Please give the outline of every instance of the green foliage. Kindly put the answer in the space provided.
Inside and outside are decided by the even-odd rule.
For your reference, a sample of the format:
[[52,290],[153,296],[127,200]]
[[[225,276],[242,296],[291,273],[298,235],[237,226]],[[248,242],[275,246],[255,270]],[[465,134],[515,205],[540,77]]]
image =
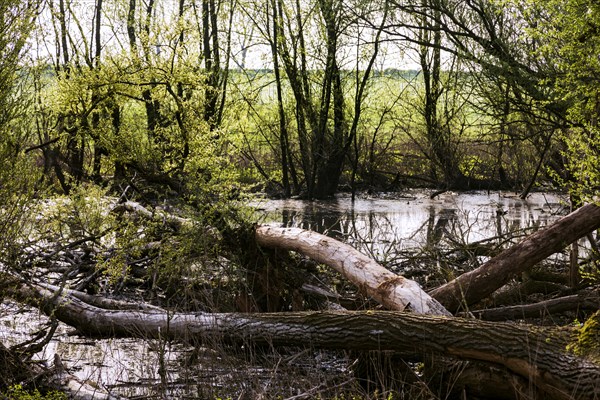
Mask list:
[[81,185],[74,188],[69,195],[58,196],[50,199],[45,203],[41,203],[39,207],[40,219],[40,225],[45,229],[38,233],[49,239],[62,243],[88,238],[101,238],[116,225],[115,215],[110,214],[110,203],[113,199],[106,196],[106,190],[94,185]]
[[28,224],[30,203],[35,191],[33,187],[40,175],[40,171],[36,169],[32,158],[23,151],[30,138],[31,128],[26,111],[31,99],[24,87],[28,77],[20,62],[24,46],[31,29],[31,18],[35,9],[35,3],[8,0],[0,3],[0,73],[0,244],[0,256],[3,262],[9,264],[20,250],[20,240],[26,235],[24,231]]
[[600,361],[600,311],[597,311],[589,317],[583,325],[579,329],[575,341],[568,346],[568,350],[572,351],[578,355],[587,357],[596,362]]
[[543,44],[535,52],[540,59],[552,60],[556,73],[548,78],[546,83],[556,93],[548,98],[548,102],[555,102],[557,106],[564,109],[568,124],[561,132],[560,138],[566,145],[563,151],[569,175],[566,183],[572,194],[584,201],[592,201],[600,185],[600,170],[597,165],[600,158],[598,120],[600,109],[600,87],[598,78],[600,74],[600,61],[597,56],[600,52],[600,5],[595,0],[555,0],[547,1],[529,0],[530,14],[538,17],[536,25],[527,32]]
[[130,221],[120,221],[118,225],[115,224],[112,231],[108,234],[106,238],[110,238],[109,245],[110,251],[105,254],[100,253],[97,257],[96,269],[100,270],[108,279],[108,283],[112,285],[118,284],[129,275],[130,271],[129,261],[140,258],[143,245],[147,243],[139,226]]
[[567,146],[564,153],[567,157],[568,162],[567,167],[573,181],[569,183],[569,188],[576,197],[584,201],[592,202],[597,200],[598,189],[600,188],[600,131],[597,127],[588,125],[584,128],[570,128],[562,137]]
[[2,394],[3,398],[10,400],[65,400],[69,397],[64,393],[56,391],[49,391],[43,394],[37,389],[30,391],[25,389],[20,385],[15,385],[10,387],[6,392]]
[[477,175],[477,171],[478,167],[481,163],[480,158],[474,155],[472,156],[468,156],[463,159],[460,168],[463,174],[467,176],[480,179],[485,177]]

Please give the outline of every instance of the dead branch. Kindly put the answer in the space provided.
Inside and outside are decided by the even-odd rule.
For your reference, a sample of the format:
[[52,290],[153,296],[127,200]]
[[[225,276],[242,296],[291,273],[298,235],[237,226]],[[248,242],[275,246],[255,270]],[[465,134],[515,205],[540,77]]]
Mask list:
[[494,323],[470,319],[422,315],[393,311],[277,313],[271,314],[247,314],[171,313],[164,310],[105,310],[86,303],[66,293],[59,297],[52,291],[37,285],[16,285],[9,290],[10,295],[20,301],[35,304],[45,312],[76,328],[83,334],[101,336],[165,337],[203,340],[219,338],[230,343],[282,346],[304,346],[334,349],[361,350],[390,350],[407,357],[439,355],[460,359],[482,361],[500,366],[529,381],[550,399],[596,399],[600,394],[600,364],[567,350],[571,332],[564,329],[555,329],[505,323]]
[[570,311],[585,310],[596,310],[600,309],[600,293],[597,290],[593,291],[588,291],[578,294],[551,299],[531,304],[519,305],[480,310],[474,310],[469,313],[479,319],[490,321],[515,320],[520,319],[535,318],[562,313]]
[[467,307],[483,299],[505,284],[515,275],[529,269],[539,262],[564,248],[573,242],[600,227],[600,207],[594,204],[588,204],[567,215],[544,229],[532,234],[521,242],[507,249],[478,268],[464,274],[429,293],[450,311],[455,311],[462,307]]

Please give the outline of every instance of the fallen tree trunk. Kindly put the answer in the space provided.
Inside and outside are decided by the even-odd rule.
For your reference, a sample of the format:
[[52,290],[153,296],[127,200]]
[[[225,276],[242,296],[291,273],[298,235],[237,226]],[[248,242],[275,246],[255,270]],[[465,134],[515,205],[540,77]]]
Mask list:
[[260,246],[295,251],[300,253],[316,261],[327,265],[333,268],[358,287],[361,291],[389,309],[402,311],[406,309],[419,314],[451,315],[446,309],[428,294],[422,290],[418,283],[393,273],[350,246],[327,236],[318,233],[297,228],[282,228],[270,226],[257,226],[255,233],[257,242]]
[[468,306],[478,302],[506,284],[511,278],[517,274],[525,271],[551,255],[556,253],[575,241],[600,227],[600,207],[594,204],[589,204],[580,208],[547,227],[529,236],[521,242],[502,252],[475,270],[465,273],[448,283],[433,290],[429,293],[449,310],[454,312],[462,307],[468,310]]
[[540,318],[551,315],[563,313],[569,311],[590,310],[592,311],[600,309],[600,291],[587,292],[546,300],[531,304],[517,305],[470,311],[470,314],[476,318],[488,321],[496,321],[513,320],[529,318]]
[[567,350],[570,332],[564,330],[503,323],[492,323],[470,319],[421,315],[392,311],[279,313],[275,314],[235,314],[177,313],[155,310],[108,310],[93,306],[66,292],[59,296],[53,291],[37,285],[20,285],[9,290],[8,294],[20,301],[36,304],[45,312],[74,327],[84,334],[98,336],[160,337],[209,339],[213,341],[219,338],[230,343],[284,346],[307,346],[332,349],[363,350],[390,350],[411,358],[435,354],[460,359],[481,361],[500,366],[526,379],[549,399],[597,399],[600,395],[600,364],[579,356]]
[[[258,245],[271,248],[296,251],[316,261],[331,267],[361,289],[361,291],[389,309],[401,311],[407,309],[420,314],[445,315],[451,315],[439,302],[423,291],[418,283],[393,273],[350,246],[327,236],[318,233],[297,228],[282,228],[265,225],[255,227],[255,237]],[[165,221],[177,230],[184,226],[191,226],[191,221],[184,218],[170,215],[160,211],[154,212],[137,203],[129,201],[114,207],[113,212],[120,212],[125,211],[134,213],[148,219],[159,218]],[[218,235],[210,228],[208,233],[217,239]]]

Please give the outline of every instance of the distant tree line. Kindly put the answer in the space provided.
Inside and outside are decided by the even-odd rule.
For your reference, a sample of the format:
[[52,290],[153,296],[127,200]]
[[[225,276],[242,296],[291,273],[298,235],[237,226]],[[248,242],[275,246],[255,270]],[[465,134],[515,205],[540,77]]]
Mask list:
[[286,197],[328,198],[340,190],[392,190],[407,186],[427,186],[442,189],[516,189],[526,195],[536,184],[550,184],[575,190],[583,197],[595,184],[597,107],[595,43],[598,14],[594,2],[518,2],[427,0],[417,2],[316,0],[295,1],[181,0],[169,5],[151,0],[94,0],[93,6],[74,0],[37,1],[25,3],[32,14],[24,15],[18,5],[7,5],[2,23],[9,30],[12,16],[22,23],[20,39],[7,36],[9,50],[21,55],[12,68],[22,71],[14,82],[26,100],[27,117],[18,116],[21,135],[14,139],[43,170],[39,183],[67,193],[80,182],[92,182],[116,188],[131,187],[160,196],[192,194],[192,188],[232,188],[246,185]]

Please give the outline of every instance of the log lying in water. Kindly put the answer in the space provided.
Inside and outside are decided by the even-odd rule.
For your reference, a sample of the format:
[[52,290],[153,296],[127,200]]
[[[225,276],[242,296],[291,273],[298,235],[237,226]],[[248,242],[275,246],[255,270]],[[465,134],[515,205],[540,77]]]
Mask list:
[[515,320],[529,318],[541,318],[568,311],[589,310],[593,311],[600,309],[600,290],[594,290],[592,291],[583,291],[577,294],[550,299],[531,304],[516,305],[480,310],[474,310],[469,313],[476,318],[491,321]]
[[462,307],[465,308],[483,299],[504,285],[514,276],[529,269],[539,262],[559,251],[578,239],[599,228],[600,228],[600,207],[594,204],[588,204],[567,215],[544,229],[529,236],[521,242],[509,248],[474,270],[465,273],[448,283],[430,292],[430,294],[448,309],[453,312]]
[[329,266],[336,270],[365,293],[384,306],[391,310],[409,310],[419,314],[444,315],[451,315],[442,305],[421,289],[420,285],[416,282],[395,274],[380,265],[375,261],[348,245],[326,236],[318,233],[297,228],[282,228],[270,226],[257,226],[255,233],[257,242],[260,246],[295,251],[300,253],[316,261]]
[[[265,247],[296,251],[316,261],[331,267],[340,273],[347,279],[357,286],[366,294],[390,310],[409,310],[420,314],[443,315],[451,315],[439,302],[423,291],[418,283],[393,273],[380,265],[374,260],[364,255],[350,246],[339,241],[319,233],[298,228],[282,228],[266,225],[255,227],[255,237],[258,245]],[[127,211],[151,220],[157,216],[176,229],[193,224],[190,220],[167,214],[161,211],[152,211],[137,203],[129,201],[115,206],[113,212]],[[208,233],[217,238],[214,230],[210,229]]]
[[227,342],[245,344],[265,344],[279,346],[306,346],[333,349],[364,350],[392,350],[406,357],[438,355],[461,359],[481,361],[499,366],[526,379],[548,399],[597,399],[600,395],[600,364],[570,352],[566,348],[571,332],[564,330],[503,323],[493,323],[470,319],[422,315],[392,311],[279,313],[275,314],[241,314],[171,313],[155,310],[109,310],[90,305],[68,292],[56,297],[54,291],[35,285],[20,285],[12,288],[8,294],[21,301],[35,304],[47,313],[76,328],[83,334],[98,336],[160,337],[210,339],[220,338]]

